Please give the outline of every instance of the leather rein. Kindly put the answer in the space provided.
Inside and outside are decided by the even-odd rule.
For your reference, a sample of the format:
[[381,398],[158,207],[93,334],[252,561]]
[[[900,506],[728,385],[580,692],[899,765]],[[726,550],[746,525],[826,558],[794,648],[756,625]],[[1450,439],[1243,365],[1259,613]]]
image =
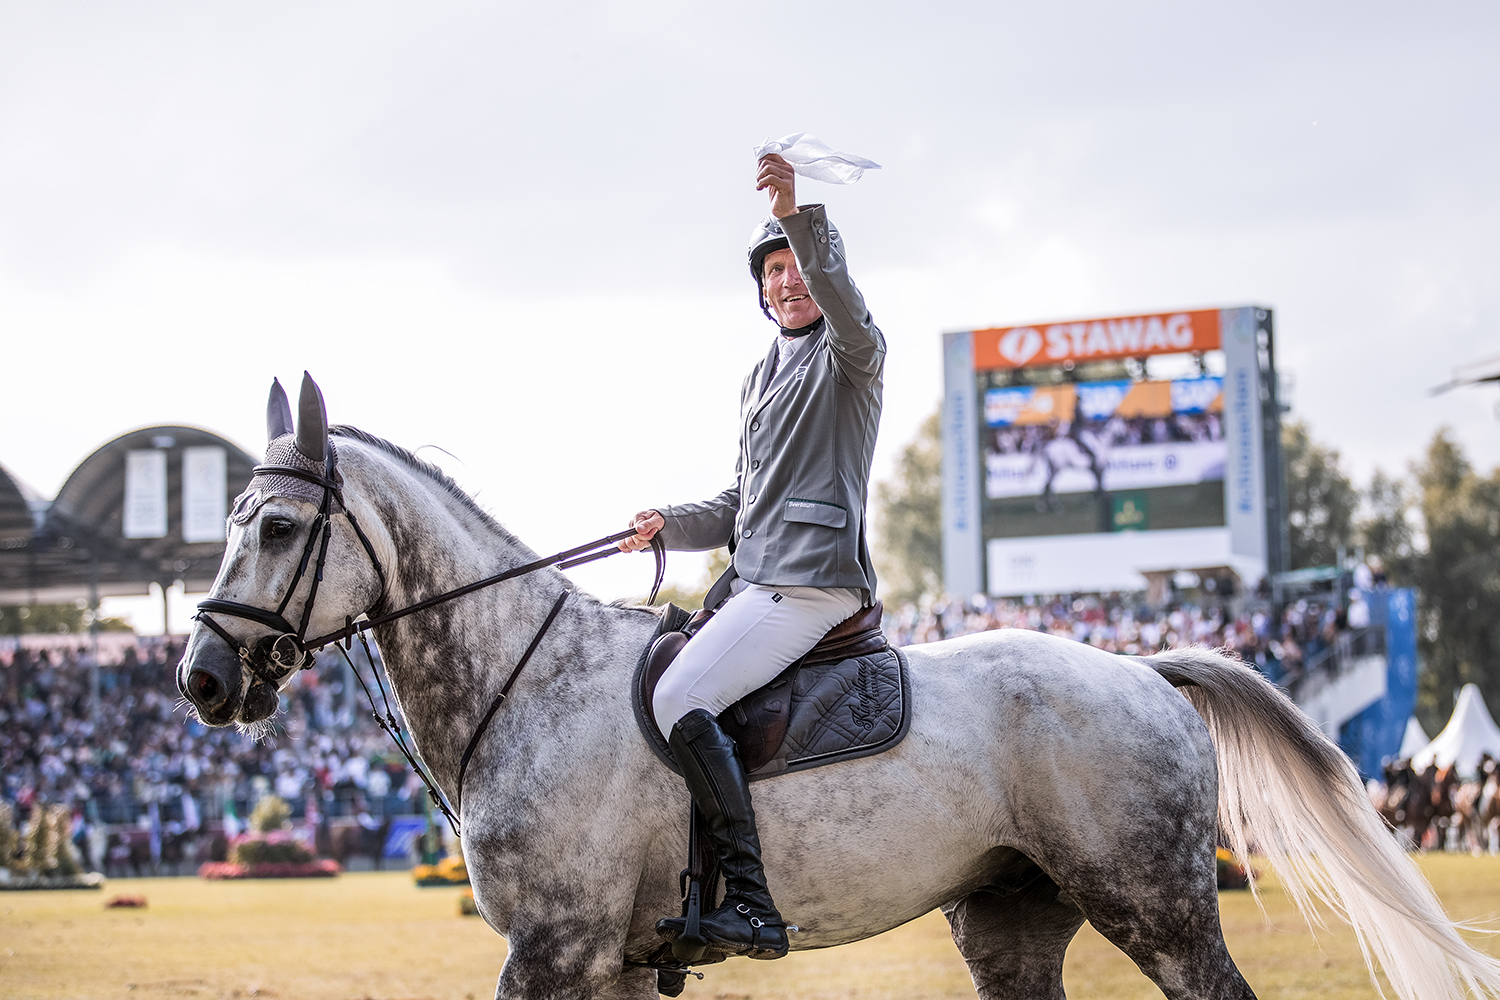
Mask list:
[[[477,726],[461,758],[454,805],[450,806],[408,746],[385,692],[365,634],[376,627],[550,566],[565,570],[618,553],[615,543],[635,535],[635,529],[626,529],[421,600],[398,610],[377,615],[345,616],[345,627],[310,639],[306,637],[314,602],[323,579],[334,514],[341,514],[350,525],[380,579],[381,591],[370,609],[378,607],[386,599],[388,576],[372,545],[345,502],[335,474],[335,455],[330,447],[323,475],[290,465],[256,465],[251,475],[285,475],[322,487],[323,496],[293,578],[275,611],[213,597],[200,601],[194,619],[204,624],[230,646],[253,677],[275,689],[297,670],[311,668],[315,661],[309,654],[332,643],[346,661],[367,696],[376,722],[389,736],[428,789],[430,797],[459,836],[458,812],[461,807],[463,780],[470,760],[485,730],[572,592],[563,590]],[[265,636],[251,647],[236,639],[210,616],[212,612],[254,622],[278,630],[274,636]],[[348,653],[356,636],[363,647],[385,707],[384,717]],[[299,623],[294,627],[283,615],[309,568],[315,546],[318,552],[309,593]],[[650,540],[656,564],[653,586],[647,604],[654,603],[664,578],[665,548],[658,534]]]

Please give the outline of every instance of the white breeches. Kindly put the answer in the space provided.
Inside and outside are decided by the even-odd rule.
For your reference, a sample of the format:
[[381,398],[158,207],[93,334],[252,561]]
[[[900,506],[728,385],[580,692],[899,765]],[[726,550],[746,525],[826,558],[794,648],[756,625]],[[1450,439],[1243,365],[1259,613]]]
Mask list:
[[734,581],[735,592],[689,642],[663,674],[655,690],[653,705],[656,721],[664,736],[669,736],[673,724],[692,709],[704,709],[716,716],[740,699],[771,681],[786,667],[807,652],[827,631],[859,610],[862,603],[860,590],[837,588],[771,587]]

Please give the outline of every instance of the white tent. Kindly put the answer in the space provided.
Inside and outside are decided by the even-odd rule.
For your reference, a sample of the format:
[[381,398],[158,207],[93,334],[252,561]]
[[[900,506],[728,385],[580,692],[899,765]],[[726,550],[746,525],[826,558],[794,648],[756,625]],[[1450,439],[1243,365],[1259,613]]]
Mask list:
[[1398,759],[1409,759],[1417,754],[1427,747],[1431,739],[1422,728],[1415,716],[1411,716],[1408,720],[1400,747],[1396,755]]
[[1476,773],[1481,755],[1486,752],[1500,759],[1500,731],[1487,709],[1477,686],[1471,683],[1462,688],[1451,718],[1440,734],[1412,758],[1413,767],[1420,771],[1435,761],[1440,769],[1457,763],[1460,775],[1470,777]]

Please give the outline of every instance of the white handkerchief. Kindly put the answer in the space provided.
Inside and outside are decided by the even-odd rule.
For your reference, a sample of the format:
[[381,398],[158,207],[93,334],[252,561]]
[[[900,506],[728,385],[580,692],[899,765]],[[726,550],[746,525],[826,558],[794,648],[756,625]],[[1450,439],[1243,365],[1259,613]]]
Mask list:
[[836,184],[849,184],[858,180],[866,169],[881,169],[880,164],[856,155],[835,150],[813,135],[804,132],[793,134],[777,140],[767,139],[755,147],[754,154],[757,160],[771,153],[778,153],[793,166],[795,173],[813,179]]

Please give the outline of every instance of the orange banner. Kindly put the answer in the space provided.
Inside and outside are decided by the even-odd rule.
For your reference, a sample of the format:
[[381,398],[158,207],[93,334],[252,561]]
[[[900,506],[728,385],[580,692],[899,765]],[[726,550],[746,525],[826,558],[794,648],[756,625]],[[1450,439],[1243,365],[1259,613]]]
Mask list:
[[1215,350],[1221,346],[1218,310],[1190,311],[1097,319],[1044,325],[976,330],[973,334],[973,354],[975,370],[1004,369],[1182,352]]

